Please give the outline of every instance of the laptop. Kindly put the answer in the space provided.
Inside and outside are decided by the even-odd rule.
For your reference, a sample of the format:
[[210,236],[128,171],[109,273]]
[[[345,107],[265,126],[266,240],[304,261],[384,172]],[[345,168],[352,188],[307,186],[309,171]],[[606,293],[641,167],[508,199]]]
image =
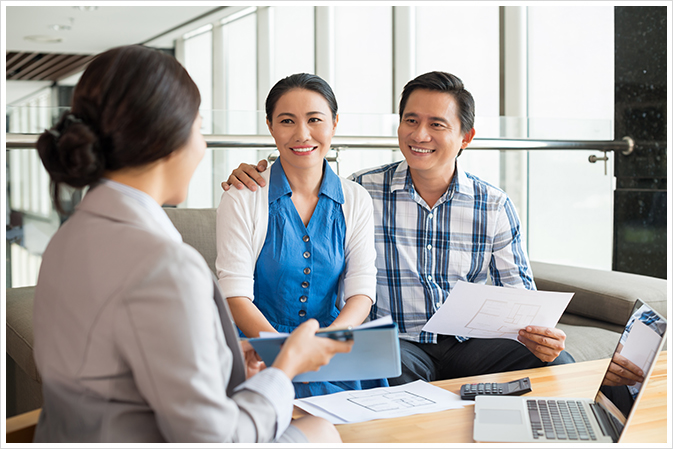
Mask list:
[[[519,396],[479,396],[475,397],[474,440],[480,442],[553,443],[618,443],[631,419],[652,371],[655,362],[665,342],[667,324],[664,318],[641,300],[637,300],[600,386],[593,401],[586,398],[551,398]],[[622,362],[624,357],[642,369],[644,381],[633,386],[625,385],[623,381],[615,380],[609,368],[613,363]]]

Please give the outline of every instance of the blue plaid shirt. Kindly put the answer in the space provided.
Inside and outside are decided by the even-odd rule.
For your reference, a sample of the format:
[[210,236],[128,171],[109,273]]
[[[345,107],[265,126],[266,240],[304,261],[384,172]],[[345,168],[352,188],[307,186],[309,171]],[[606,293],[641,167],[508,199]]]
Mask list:
[[[536,289],[527,255],[522,246],[519,219],[511,201],[503,191],[463,171],[456,164],[456,172],[448,189],[433,207],[429,207],[414,188],[406,160],[354,173],[350,178],[363,186],[371,195],[374,207],[377,279],[377,301],[371,309],[371,320],[389,314],[397,324],[402,338],[423,343],[436,343],[438,335],[425,332],[422,328],[443,303],[458,280],[486,284],[489,271],[494,285]],[[466,341],[466,337],[457,336],[458,341]]]

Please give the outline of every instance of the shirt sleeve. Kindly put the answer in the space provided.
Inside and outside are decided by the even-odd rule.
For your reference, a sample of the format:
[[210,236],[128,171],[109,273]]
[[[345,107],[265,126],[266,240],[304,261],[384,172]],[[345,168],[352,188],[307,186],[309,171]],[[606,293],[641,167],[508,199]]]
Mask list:
[[[233,358],[225,340],[216,306],[213,299],[213,283],[206,264],[195,251],[175,247],[149,262],[150,270],[139,275],[138,281],[126,289],[116,328],[115,337],[122,356],[133,372],[135,387],[154,412],[159,429],[168,442],[270,442],[286,429],[289,422],[287,415],[292,413],[294,391],[291,382],[272,370],[267,373],[263,372],[242,384],[232,397],[227,397],[226,390],[232,368]],[[273,388],[257,387],[266,380]]]
[[535,291],[536,287],[527,254],[523,246],[519,217],[510,199],[505,197],[503,204],[497,214],[494,236],[492,255],[489,268],[494,285],[516,287]]
[[344,213],[348,216],[347,227],[347,236],[345,252],[346,266],[344,271],[343,294],[345,300],[356,295],[367,295],[374,303],[376,299],[376,252],[374,238],[373,205],[369,193],[360,185],[347,181],[348,186],[344,185],[345,200],[344,207]]
[[255,223],[253,215],[252,198],[253,192],[232,190],[223,193],[217,210],[216,227],[216,237],[217,255],[215,264],[218,281],[224,298],[240,296],[247,297],[252,300],[254,296],[254,269],[256,258],[253,235]]

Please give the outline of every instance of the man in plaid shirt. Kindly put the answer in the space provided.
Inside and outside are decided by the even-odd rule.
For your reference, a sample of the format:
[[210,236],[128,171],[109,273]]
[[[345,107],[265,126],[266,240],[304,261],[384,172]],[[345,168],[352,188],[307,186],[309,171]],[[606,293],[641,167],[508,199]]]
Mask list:
[[[534,290],[535,286],[527,255],[522,246],[519,218],[511,201],[503,191],[460,169],[456,159],[474,138],[474,100],[458,78],[445,72],[431,72],[419,76],[405,85],[400,102],[399,146],[406,160],[355,173],[350,178],[367,189],[373,200],[377,260],[377,299],[371,310],[371,319],[390,314],[399,327],[402,362],[402,376],[388,380],[394,386],[419,379],[429,381],[575,362],[565,350],[565,333],[559,329],[531,326],[519,331],[519,342],[507,339],[481,339],[431,334],[420,330],[442,304],[458,280],[484,284],[490,271],[492,284]],[[254,166],[242,166],[233,173],[241,178],[249,177],[260,182]],[[239,189],[244,185],[232,176],[229,181]],[[245,178],[245,185],[254,190],[254,181]],[[265,163],[259,163],[256,170],[265,170]]]

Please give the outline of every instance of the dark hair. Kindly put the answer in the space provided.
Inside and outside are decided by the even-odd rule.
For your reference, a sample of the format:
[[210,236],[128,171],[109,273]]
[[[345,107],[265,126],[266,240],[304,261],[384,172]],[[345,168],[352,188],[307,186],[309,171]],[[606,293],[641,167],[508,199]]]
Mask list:
[[187,143],[200,105],[200,95],[197,87],[186,71],[174,57],[160,51],[137,45],[114,48],[102,53],[92,60],[74,89],[71,110],[65,113],[53,128],[40,135],[37,144],[37,149],[43,163],[51,178],[52,193],[56,210],[63,212],[59,197],[59,184],[64,183],[76,188],[81,188],[98,182],[105,172],[130,167],[138,167],[163,158]]
[[278,81],[272,88],[267,96],[265,106],[267,120],[272,124],[272,116],[276,105],[278,101],[284,94],[293,89],[306,89],[317,93],[323,96],[327,102],[331,111],[333,120],[336,119],[338,108],[336,98],[329,84],[317,75],[302,73],[291,75]]
[[461,124],[461,131],[463,134],[468,132],[474,127],[475,111],[475,102],[470,92],[465,89],[461,80],[457,77],[449,73],[437,71],[433,71],[420,75],[406,84],[403,90],[399,107],[399,115],[401,121],[406,104],[411,93],[417,89],[421,89],[444,92],[453,96],[459,108],[459,117]]

